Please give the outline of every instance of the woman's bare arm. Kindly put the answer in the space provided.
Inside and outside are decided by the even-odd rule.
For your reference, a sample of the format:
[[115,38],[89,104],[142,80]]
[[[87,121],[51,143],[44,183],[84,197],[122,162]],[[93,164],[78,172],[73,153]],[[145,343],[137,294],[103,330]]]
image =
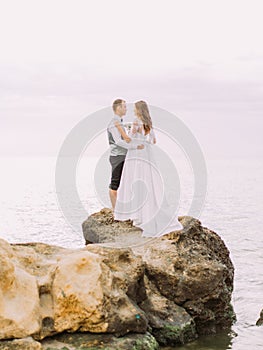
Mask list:
[[153,143],[156,144],[157,140],[156,141],[156,136],[154,131],[152,127],[152,131],[151,129],[153,138]]
[[149,137],[149,142],[153,144],[156,144],[156,136],[153,129],[152,127],[149,133],[150,134]]

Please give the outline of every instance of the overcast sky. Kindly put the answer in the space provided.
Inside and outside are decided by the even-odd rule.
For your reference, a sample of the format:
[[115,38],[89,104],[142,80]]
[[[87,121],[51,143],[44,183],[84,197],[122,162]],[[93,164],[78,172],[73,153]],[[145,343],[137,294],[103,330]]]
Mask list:
[[263,2],[253,0],[226,1],[198,0],[164,0],[102,1],[76,0],[28,1],[0,0],[0,155],[57,155],[63,141],[72,128],[87,115],[111,104],[116,97],[124,97],[128,103],[144,98],[149,104],[161,107],[176,114],[193,131],[206,156],[263,156],[263,47],[262,43],[263,23],[262,18]]

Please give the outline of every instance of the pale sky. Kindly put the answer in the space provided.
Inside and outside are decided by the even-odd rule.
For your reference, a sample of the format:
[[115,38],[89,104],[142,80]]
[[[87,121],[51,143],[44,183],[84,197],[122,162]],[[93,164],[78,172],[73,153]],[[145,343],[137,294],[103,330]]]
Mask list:
[[115,98],[122,97],[129,103],[144,98],[149,104],[158,106],[174,113],[190,128],[207,155],[234,155],[263,156],[263,47],[262,42],[263,24],[262,17],[263,1],[248,0],[230,1],[197,0],[119,1],[60,0],[30,1],[0,0],[0,118],[1,122],[0,137],[0,155],[57,155],[63,141],[72,128],[87,115],[111,104]]

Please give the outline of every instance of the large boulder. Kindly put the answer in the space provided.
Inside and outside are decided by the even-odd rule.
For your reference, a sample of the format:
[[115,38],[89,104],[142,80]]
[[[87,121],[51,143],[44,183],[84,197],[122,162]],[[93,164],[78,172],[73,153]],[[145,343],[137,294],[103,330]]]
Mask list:
[[[144,270],[144,264],[141,257],[134,255],[130,249],[104,248],[95,245],[85,249],[71,250],[39,243],[11,245],[14,257],[12,261],[34,280],[37,292],[39,309],[37,316],[40,323],[34,332],[30,332],[35,339],[42,339],[48,336],[67,331],[71,332],[80,331],[99,333],[113,333],[121,335],[131,332],[146,333],[148,321],[143,311],[138,306],[136,301],[139,294],[145,295],[144,287],[138,294],[137,292],[143,284]],[[15,334],[17,338],[24,337],[24,334]],[[3,333],[2,339],[6,338]],[[5,326],[2,330],[4,333]]]
[[[230,301],[233,288],[234,269],[229,256],[229,252],[221,238],[214,232],[202,226],[200,221],[191,217],[178,217],[184,228],[156,239],[142,239],[140,231],[130,221],[122,222],[113,222],[111,209],[104,208],[101,212],[92,215],[93,235],[102,238],[101,232],[105,232],[104,241],[98,244],[89,244],[81,249],[68,249],[41,243],[10,244],[0,239],[0,341],[0,347],[11,341],[14,348],[19,344],[25,348],[32,343],[35,348],[45,344],[43,339],[51,336],[56,339],[66,332],[73,333],[79,334],[83,332],[88,335],[87,342],[91,344],[97,339],[104,339],[105,349],[118,347],[130,349],[133,343],[138,349],[157,349],[159,345],[175,345],[187,343],[202,334],[214,333],[222,329],[230,327],[235,317]],[[83,227],[89,227],[90,216]],[[40,342],[34,342],[29,336]],[[114,240],[107,240],[114,235]]]
[[[130,246],[135,255],[141,256],[145,264],[147,277],[156,288],[160,296],[164,297],[176,305],[181,307],[194,319],[198,334],[206,334],[215,333],[222,329],[229,328],[235,320],[235,315],[231,303],[231,296],[233,289],[234,267],[229,256],[229,251],[220,237],[213,231],[203,226],[199,220],[189,216],[182,216],[178,218],[184,229],[175,231],[156,239],[146,239],[141,237],[141,231],[132,225],[132,221],[114,222],[112,210],[104,207],[100,212],[90,215],[82,225],[84,237],[88,240],[94,238],[108,246],[115,245]],[[107,232],[103,236],[101,232]]]

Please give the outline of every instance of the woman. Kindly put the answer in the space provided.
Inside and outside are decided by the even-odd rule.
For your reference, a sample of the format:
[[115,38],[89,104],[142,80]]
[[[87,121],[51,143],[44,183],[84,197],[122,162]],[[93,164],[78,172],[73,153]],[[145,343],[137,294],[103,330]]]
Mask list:
[[137,101],[134,106],[135,117],[129,136],[127,136],[117,121],[116,125],[124,139],[128,142],[136,141],[144,145],[144,149],[128,149],[123,169],[114,212],[114,216],[115,220],[124,221],[128,219],[133,220],[133,224],[139,227],[143,230],[142,237],[156,237],[172,231],[182,229],[183,227],[171,211],[169,216],[169,209],[163,189],[162,177],[159,173],[153,150],[154,144],[156,144],[156,137],[153,128],[152,121],[147,104],[143,101]]

